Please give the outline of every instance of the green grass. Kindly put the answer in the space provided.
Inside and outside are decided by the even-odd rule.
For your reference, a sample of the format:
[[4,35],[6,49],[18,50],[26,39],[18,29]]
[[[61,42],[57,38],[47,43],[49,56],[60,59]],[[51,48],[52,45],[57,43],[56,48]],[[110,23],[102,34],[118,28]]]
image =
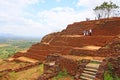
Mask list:
[[[4,76],[3,77],[3,73],[0,74],[0,80],[38,80],[37,79],[42,73],[43,75],[43,69],[44,65],[42,64],[39,65],[34,67],[33,67],[29,69],[17,72],[10,72]],[[7,76],[7,79],[6,78]]]
[[108,71],[107,70],[104,74],[104,80],[120,80],[120,78],[117,76],[112,76],[110,72]]
[[58,75],[51,79],[54,80],[64,80],[64,78],[68,77],[72,80],[73,80],[73,77],[68,74],[65,68],[64,70],[59,72]]
[[120,78],[113,73],[113,68],[111,64],[109,62],[108,64],[108,69],[109,70],[105,71],[104,76],[104,80],[120,80]]
[[11,79],[16,80],[17,79],[19,75],[16,74],[16,72],[10,72],[9,75],[11,78]]
[[[36,80],[42,73],[43,75],[43,69],[44,65],[42,64],[38,65],[40,66],[36,66],[29,69],[18,72],[16,74],[20,76],[16,77],[18,78],[14,80]],[[13,80],[13,79],[12,78],[12,80]]]
[[78,60],[79,65],[81,62],[82,64],[82,60]]
[[109,72],[107,70],[104,74],[104,80],[113,80],[113,78]]
[[90,61],[90,63],[99,64],[101,62],[94,61]]

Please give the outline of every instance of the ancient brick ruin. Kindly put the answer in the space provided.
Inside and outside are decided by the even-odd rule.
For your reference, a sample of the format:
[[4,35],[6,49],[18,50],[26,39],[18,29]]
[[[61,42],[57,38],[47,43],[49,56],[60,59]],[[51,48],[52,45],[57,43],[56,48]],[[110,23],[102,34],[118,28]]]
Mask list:
[[[120,18],[111,18],[109,19],[94,20],[88,21],[78,22],[68,25],[66,29],[61,32],[49,34],[44,37],[43,38],[40,43],[35,44],[30,47],[30,48],[25,54],[17,53],[14,57],[26,56],[27,57],[40,60],[42,61],[45,60],[46,56],[49,54],[57,53],[66,55],[71,54],[86,55],[99,56],[106,56],[106,55],[102,53],[98,54],[93,54],[97,52],[97,50],[87,50],[81,49],[82,47],[91,45],[103,47],[106,45],[118,36],[119,36],[120,32]],[[83,36],[83,30],[88,30],[91,29],[93,30],[92,36]]]
[[[106,58],[104,59],[103,59],[102,63],[99,64],[99,67],[91,67],[95,69],[96,69],[95,72],[96,77],[95,80],[103,80],[103,75],[105,71],[106,69],[107,71],[107,65],[109,61],[113,66],[115,70],[114,73],[118,76],[120,77],[120,70],[119,72],[120,66],[120,60],[119,62],[120,58],[115,56],[120,56],[120,18],[110,18],[108,19],[92,20],[88,21],[76,22],[67,26],[67,28],[60,32],[54,33],[49,34],[44,37],[43,38],[40,43],[35,44],[31,46],[29,50],[25,53],[21,53],[19,52],[14,55],[14,58],[17,58],[22,56],[38,60],[42,62],[47,61],[44,65],[45,65],[45,74],[41,75],[43,76],[38,79],[45,77],[47,73],[48,74],[46,78],[47,79],[56,75],[57,75],[58,72],[64,68],[66,68],[70,75],[71,75],[75,76],[75,80],[79,80],[78,79],[83,77],[84,76],[80,77],[82,75],[87,75],[85,74],[89,71],[85,71],[90,68],[92,63],[89,62],[91,60],[87,60],[88,62],[84,62],[86,60],[83,60],[83,62],[83,63],[79,64],[75,61],[71,59],[66,59],[65,57],[53,56],[55,57],[52,57],[48,55],[56,53],[62,55],[83,56],[102,57]],[[91,36],[84,36],[83,33],[84,30],[90,30],[88,29],[92,29],[93,32]],[[47,69],[52,69],[52,71],[56,74],[52,74],[52,72],[47,72]],[[115,58],[113,59],[112,57],[112,61],[110,61],[111,58],[111,56]],[[52,65],[54,64],[56,65],[51,67],[50,65]],[[69,66],[74,66],[74,68],[72,67]],[[84,71],[82,70],[87,69]],[[92,47],[93,49],[90,48]],[[93,77],[95,76],[90,76]],[[106,59],[107,57],[107,61]],[[117,70],[118,68],[118,72]],[[91,73],[90,71],[89,73]],[[94,74],[93,72],[92,74]],[[43,80],[45,80],[44,78]],[[52,63],[49,63],[50,62]],[[88,64],[89,63],[91,64]]]
[[[81,59],[80,62],[76,60],[70,59],[67,58],[61,55],[55,54],[51,54],[53,55],[48,55],[46,61],[44,63],[44,73],[37,79],[40,80],[47,80],[57,75],[59,71],[63,71],[65,69],[67,70],[68,74],[72,75],[73,77],[74,75],[74,80],[82,80],[82,77],[80,77],[86,73],[91,75],[92,74],[94,76],[95,75],[94,79],[97,80],[104,80],[104,74],[106,70],[107,72],[108,68],[108,64],[110,63],[113,67],[113,71],[115,72],[112,72],[118,76],[120,76],[119,71],[120,73],[120,56],[116,57],[112,57],[104,59],[102,62],[96,61],[99,62],[98,64],[94,64],[94,65],[98,65],[100,62],[100,65],[97,67],[90,66],[91,63],[93,66],[93,63],[90,62],[94,60],[86,59]],[[90,70],[86,70],[90,68],[98,71],[93,71],[91,72]],[[91,77],[89,76],[87,76],[88,78],[85,78],[89,80],[89,78],[89,77],[92,78],[92,75]]]

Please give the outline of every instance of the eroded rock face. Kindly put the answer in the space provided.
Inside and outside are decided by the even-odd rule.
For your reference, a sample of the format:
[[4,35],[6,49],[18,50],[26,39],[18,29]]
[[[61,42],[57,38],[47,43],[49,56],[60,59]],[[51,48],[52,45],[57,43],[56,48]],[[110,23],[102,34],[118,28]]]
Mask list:
[[53,38],[54,38],[59,35],[59,32],[55,32],[57,33],[52,33],[48,34],[42,38],[41,43],[49,43],[49,41]]
[[112,72],[113,70],[113,74],[119,77],[120,77],[120,55],[117,57],[113,57],[108,59],[108,61],[111,65],[113,69]]
[[101,53],[101,55],[115,56],[119,56],[120,54],[120,38],[118,37],[116,38],[103,47],[97,51],[99,52],[97,53]]
[[[105,59],[103,61],[99,68],[99,69],[96,75],[96,79],[94,80],[104,80],[104,74],[105,72],[110,70],[113,75],[111,76],[113,77],[118,76],[116,77],[120,77],[120,54],[119,56],[113,57],[108,57]],[[112,70],[109,69],[110,67],[111,69]]]

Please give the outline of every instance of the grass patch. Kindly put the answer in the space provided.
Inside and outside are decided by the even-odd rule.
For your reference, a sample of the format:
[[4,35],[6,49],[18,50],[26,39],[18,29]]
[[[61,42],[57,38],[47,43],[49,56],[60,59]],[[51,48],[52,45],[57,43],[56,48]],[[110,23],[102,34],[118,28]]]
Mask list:
[[17,72],[17,75],[19,75],[17,79],[15,80],[36,80],[43,72],[43,64],[39,65],[35,67],[33,67],[29,69],[23,71]]
[[104,74],[104,80],[120,80],[120,78],[117,76],[112,76],[110,72],[108,71],[107,70]]
[[44,70],[43,71],[44,65],[42,64],[40,65],[39,66],[39,67],[37,71],[40,73],[38,74],[42,74]]
[[113,73],[113,68],[111,64],[109,62],[108,64],[108,69],[109,70],[105,71],[104,76],[104,80],[120,80],[120,78]]
[[96,61],[90,61],[90,63],[96,64],[100,64],[100,62]]
[[104,74],[104,80],[113,80],[113,78],[109,72],[107,70]]
[[15,80],[19,77],[18,76],[15,72],[10,72],[12,73],[9,73],[10,78],[14,80]]
[[73,77],[68,74],[66,69],[64,69],[64,70],[59,72],[58,75],[51,79],[54,80],[65,80],[65,78],[70,78],[66,80],[74,80]]
[[82,60],[78,60],[79,65],[81,62],[82,64]]

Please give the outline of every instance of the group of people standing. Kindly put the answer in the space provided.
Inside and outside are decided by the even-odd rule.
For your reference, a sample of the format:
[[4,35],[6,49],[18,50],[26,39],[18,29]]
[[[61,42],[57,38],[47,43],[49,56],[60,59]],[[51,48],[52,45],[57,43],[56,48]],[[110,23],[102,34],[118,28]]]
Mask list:
[[92,34],[92,29],[88,29],[90,30],[84,30],[83,33],[84,36],[91,36]]

